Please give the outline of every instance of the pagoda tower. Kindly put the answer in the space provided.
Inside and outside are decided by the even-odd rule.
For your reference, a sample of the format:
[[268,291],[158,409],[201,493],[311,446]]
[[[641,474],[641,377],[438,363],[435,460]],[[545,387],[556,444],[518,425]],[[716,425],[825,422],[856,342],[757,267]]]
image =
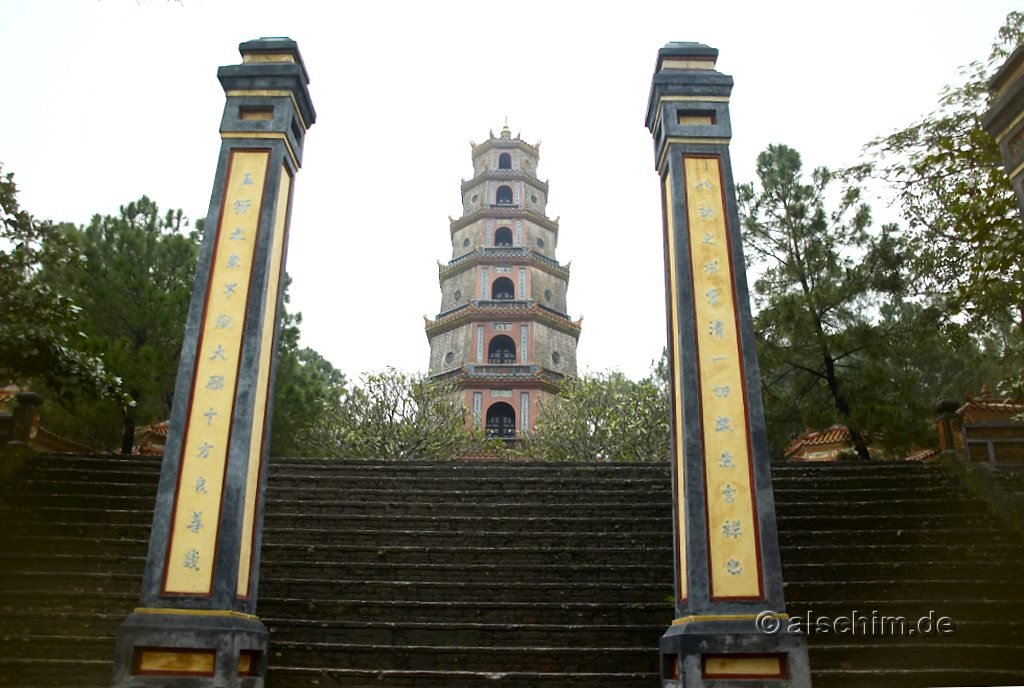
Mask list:
[[544,399],[553,396],[562,377],[576,374],[576,350],[582,321],[573,321],[567,313],[566,297],[570,265],[561,265],[555,258],[559,230],[558,219],[547,218],[548,183],[536,177],[540,143],[532,145],[512,135],[506,124],[497,138],[492,133],[482,144],[471,143],[474,177],[461,183],[463,215],[449,221],[453,255],[447,264],[438,263],[441,294],[440,312],[434,320],[426,319],[425,330],[431,348],[429,371],[431,378],[454,379],[462,391],[470,425],[504,439],[514,440],[533,430]]

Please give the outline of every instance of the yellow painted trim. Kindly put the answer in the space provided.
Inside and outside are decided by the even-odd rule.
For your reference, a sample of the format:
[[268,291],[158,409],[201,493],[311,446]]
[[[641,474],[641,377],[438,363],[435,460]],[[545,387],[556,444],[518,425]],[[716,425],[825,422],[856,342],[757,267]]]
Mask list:
[[688,137],[673,137],[671,138],[666,138],[659,156],[657,167],[659,171],[663,170],[669,148],[674,144],[720,145],[727,146],[731,143],[729,138],[710,138]]
[[1022,172],[1024,172],[1024,162],[1019,165],[1008,175],[1011,181],[1011,182]]
[[293,103],[297,116],[305,131],[309,128],[303,117],[302,112],[298,105],[297,101],[293,92],[289,90],[279,89],[238,89],[226,91],[226,97],[242,97],[246,96],[269,97],[289,97]]
[[[715,615],[690,615],[672,620],[673,626],[696,622],[740,621],[755,621],[762,617],[763,612],[758,614]],[[788,613],[779,613],[772,616],[783,621],[790,619]]]
[[215,650],[179,650],[168,648],[166,649],[144,650],[140,652],[137,669],[137,673],[159,673],[209,675],[214,673],[216,654]]
[[291,53],[243,53],[243,63],[296,63],[295,55]]
[[1009,89],[1024,73],[1024,62],[1015,69],[1013,73],[1002,80],[1003,84],[1001,88],[996,91],[995,95],[996,99],[1002,97]]
[[690,58],[667,58],[661,61],[661,69],[658,71],[675,70],[714,70],[716,65],[716,60],[712,59],[705,60]]
[[195,616],[207,616],[214,617],[219,616],[246,619],[249,620],[259,620],[258,616],[231,610],[179,609],[181,608],[149,608],[142,607],[133,609],[134,613],[145,614],[149,614]]
[[[680,587],[679,596],[682,600],[688,597],[685,514],[685,472],[681,385],[678,380],[673,380],[672,386],[674,398],[675,418],[675,438],[674,455],[681,494],[676,494],[677,532],[677,544],[679,551],[679,565],[682,569],[678,573]],[[666,222],[669,280],[669,297],[670,303],[669,322],[672,339],[673,368],[676,377],[681,376],[679,334],[678,329],[679,306],[677,292],[678,286],[674,224],[672,185],[670,176],[663,176],[663,183],[666,212]]]
[[244,138],[267,139],[278,139],[283,141],[287,149],[289,155],[296,169],[300,166],[296,155],[286,135],[280,132],[221,132],[221,139],[239,139]]
[[706,657],[703,666],[703,673],[706,678],[749,677],[759,676],[770,677],[779,677],[783,671],[783,665],[781,657],[755,657],[733,656],[731,657]]
[[709,102],[729,102],[729,96],[707,96],[685,95],[667,95],[659,99],[659,104],[663,102],[690,102],[694,101]]
[[678,124],[684,126],[709,126],[714,124],[713,119],[710,115],[678,115]]
[[271,121],[273,118],[273,107],[262,108],[246,109],[244,107],[240,110],[239,117],[241,121]]
[[252,557],[252,541],[258,492],[258,483],[263,452],[263,444],[273,345],[278,303],[278,289],[283,268],[282,261],[291,178],[286,168],[282,165],[277,196],[268,282],[263,312],[263,328],[255,392],[253,422],[251,430],[241,538],[236,593],[239,597],[248,597],[250,593],[250,573]]
[[1002,143],[1003,139],[1005,139],[1009,132],[1021,122],[1024,118],[1024,111],[1022,111],[996,136],[994,137],[997,143]]

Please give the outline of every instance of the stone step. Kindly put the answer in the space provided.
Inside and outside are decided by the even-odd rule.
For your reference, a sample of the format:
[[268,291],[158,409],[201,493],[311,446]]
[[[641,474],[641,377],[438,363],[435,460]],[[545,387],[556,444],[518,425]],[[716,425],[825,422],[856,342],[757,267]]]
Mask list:
[[110,658],[79,660],[62,658],[53,656],[41,659],[30,659],[14,657],[0,657],[0,686],[7,688],[66,688],[70,685],[80,688],[109,688],[113,671],[112,654]]
[[1021,546],[1011,541],[998,543],[956,543],[940,544],[910,543],[867,545],[833,544],[806,545],[794,543],[782,548],[781,554],[784,566],[812,564],[827,561],[847,561],[853,558],[862,563],[872,563],[883,567],[889,562],[987,562],[991,567],[994,562],[1006,561],[1016,562],[1020,560]]
[[[993,573],[990,561],[952,559],[929,561],[887,561],[881,571],[878,563],[858,561],[856,549],[850,548],[843,559],[796,563],[783,559],[783,579],[791,583],[827,581],[861,581],[875,579],[883,570],[886,576],[896,577],[902,580],[915,580],[921,577],[923,572],[940,572],[947,577],[971,580],[984,580]],[[1024,577],[1024,560],[1005,561],[1001,566],[1000,574],[1019,577]]]
[[902,670],[884,669],[855,670],[851,669],[827,669],[817,670],[812,663],[813,688],[933,688],[941,686],[1010,686],[1017,688],[1024,682],[1024,675],[1018,670],[1005,670],[997,668],[961,668],[953,667],[944,662],[945,668],[922,667]]
[[[320,618],[326,620],[393,622],[543,624],[560,626],[596,623],[600,625],[660,625],[664,628],[672,621],[673,613],[669,596],[658,602],[617,603],[612,601],[592,602],[568,602],[442,601],[432,602],[371,600],[343,597],[287,597],[288,589],[278,590],[270,584],[260,591],[259,616],[278,618]],[[139,603],[139,592],[52,589],[38,591],[38,601],[33,603],[32,609],[46,613],[71,612],[82,614],[120,614],[123,620]],[[0,612],[24,610],[24,606],[17,603],[20,591],[0,589]]]
[[966,596],[948,600],[923,595],[916,599],[906,598],[896,601],[880,596],[873,599],[864,599],[856,601],[829,598],[821,599],[786,600],[786,611],[793,617],[810,618],[832,617],[849,617],[855,612],[864,616],[900,616],[914,620],[927,615],[950,617],[956,625],[963,622],[1016,622],[1024,612],[1024,602],[1018,598],[1005,598],[998,593],[993,596],[986,595],[972,598]]
[[894,671],[917,669],[929,669],[938,666],[954,666],[960,670],[973,668],[981,670],[997,667],[1003,670],[1017,670],[1024,676],[1024,653],[1020,652],[1020,645],[996,644],[967,644],[958,642],[953,638],[921,638],[909,637],[893,638],[873,637],[868,643],[846,644],[809,645],[810,665],[816,670],[840,669],[850,671],[869,669]]
[[45,659],[49,657],[59,657],[66,660],[88,660],[100,657],[113,657],[116,639],[114,635],[69,635],[43,634],[45,635],[5,635],[0,646],[0,657],[7,659]]
[[446,671],[410,670],[376,670],[337,668],[330,669],[292,666],[270,666],[267,683],[275,688],[331,687],[336,688],[366,688],[373,685],[382,688],[479,688],[483,686],[495,686],[499,688],[592,688],[648,688],[658,683],[657,673],[625,672],[621,671],[597,673],[591,672],[568,673],[564,672],[484,672],[457,670]]
[[[614,672],[627,665],[639,671],[654,673],[658,671],[658,653],[653,647],[595,648],[584,645],[563,647],[551,646],[530,647],[510,646],[489,647],[433,645],[421,646],[407,645],[403,646],[323,643],[278,641],[270,646],[270,662],[309,667],[332,667],[377,670],[413,670],[444,671],[568,673],[580,672],[597,673]],[[569,637],[563,640],[586,642],[584,638]]]
[[666,628],[674,616],[669,597],[657,603],[575,602],[571,603],[475,601],[406,602],[317,597],[282,597],[276,590],[262,590],[259,605],[262,615],[278,618],[308,618],[314,615],[320,619],[375,622],[486,623],[568,625],[590,624],[607,625],[661,625]]
[[887,530],[868,529],[862,530],[853,528],[830,530],[818,530],[798,532],[787,530],[779,533],[779,544],[784,548],[790,545],[810,546],[822,546],[843,545],[858,550],[864,547],[878,546],[919,545],[951,545],[983,542],[990,545],[1007,544],[1017,546],[1022,542],[1020,534],[1007,528],[993,527],[983,529],[973,528],[939,528],[921,529],[912,524],[907,528],[891,528]]
[[[585,582],[550,583],[530,581],[505,582],[500,585],[484,582],[421,580],[417,579],[374,581],[317,577],[275,579],[272,575],[265,574],[260,578],[263,591],[287,590],[290,595],[349,597],[368,600],[403,601],[434,601],[463,600],[566,603],[611,600],[622,602],[658,602],[671,594],[671,583],[651,583],[617,584]],[[0,588],[10,592],[23,592],[27,595],[40,590],[52,590],[139,593],[142,583],[136,573],[62,573],[47,571],[12,572],[0,570]]]
[[891,522],[907,521],[922,517],[929,517],[936,514],[959,515],[990,515],[989,509],[983,502],[959,497],[953,500],[940,498],[867,499],[858,501],[839,498],[829,501],[822,500],[805,502],[799,499],[799,494],[777,496],[775,504],[777,518],[786,518],[797,516],[806,518],[831,517],[846,515],[853,517],[868,516],[884,518]]
[[[408,529],[404,523],[394,525],[389,529],[358,529],[351,527],[325,528],[309,526],[302,528],[277,528],[269,525],[263,530],[266,542],[287,542],[298,545],[318,545],[324,542],[343,542],[350,546],[374,546],[473,547],[496,547],[513,546],[523,541],[524,534],[533,547],[570,549],[604,547],[629,547],[662,548],[671,546],[671,531],[651,532],[625,530],[615,531],[582,530],[540,531],[526,533],[515,530],[485,530],[466,528],[462,530],[430,530]],[[121,538],[146,539],[149,535],[151,524],[120,524],[115,528],[108,524],[54,523],[21,522],[15,524],[22,539],[47,534],[56,529],[66,538],[96,539],[111,535],[112,531]]]
[[1024,589],[1020,588],[1016,579],[990,577],[986,579],[961,579],[939,578],[934,571],[930,576],[917,579],[904,579],[880,578],[856,581],[842,580],[810,581],[788,581],[784,584],[786,600],[790,603],[826,599],[841,600],[852,603],[866,599],[888,599],[891,604],[897,604],[904,599],[917,599],[926,594],[933,599],[948,601],[962,599],[984,598],[1001,603],[1013,601],[1024,603]]
[[418,645],[491,646],[543,646],[550,643],[552,638],[577,639],[585,638],[588,645],[595,647],[655,647],[665,628],[656,624],[608,625],[589,623],[569,625],[489,623],[470,623],[394,622],[330,620],[320,618],[300,619],[263,617],[263,621],[274,639],[298,642],[305,641],[327,643],[353,642],[376,645],[389,644],[397,647]]

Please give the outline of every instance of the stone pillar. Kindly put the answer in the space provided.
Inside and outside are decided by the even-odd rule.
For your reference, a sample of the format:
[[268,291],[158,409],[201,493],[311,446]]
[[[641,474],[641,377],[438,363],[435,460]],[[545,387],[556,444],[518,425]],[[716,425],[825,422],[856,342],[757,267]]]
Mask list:
[[222,141],[178,372],[173,410],[161,472],[140,605],[121,625],[117,644],[113,685],[118,688],[152,686],[240,686],[263,687],[267,660],[267,630],[255,615],[259,569],[274,360],[280,324],[280,307],[293,181],[300,166],[305,132],[316,119],[307,88],[308,77],[295,41],[270,37],[240,44],[243,64],[219,68],[218,77],[227,95],[220,129]]
[[954,400],[945,399],[938,402],[935,407],[937,419],[936,423],[940,442],[940,449],[943,454],[959,455],[955,445],[954,430],[954,425],[957,420],[957,413],[961,403]]
[[7,446],[14,446],[31,448],[38,432],[40,417],[39,409],[44,401],[43,396],[30,392],[20,392],[15,397],[17,404],[13,413],[12,436]]
[[982,126],[997,142],[1018,200],[1018,206],[1024,220],[1024,46],[1020,46],[1010,56],[997,72],[988,86],[994,97],[993,103],[982,119]]
[[669,358],[672,384],[672,401],[676,619],[660,640],[662,686],[715,687],[746,685],[810,686],[805,637],[788,633],[762,401],[729,150],[731,132],[728,103],[733,79],[715,70],[718,51],[699,43],[671,43],[659,51],[645,123],[654,136],[656,166],[662,183]]

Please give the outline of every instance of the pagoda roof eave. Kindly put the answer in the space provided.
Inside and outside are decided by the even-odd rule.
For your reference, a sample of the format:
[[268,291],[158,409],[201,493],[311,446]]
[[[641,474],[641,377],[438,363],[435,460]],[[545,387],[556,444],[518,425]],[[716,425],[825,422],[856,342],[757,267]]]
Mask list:
[[515,180],[524,179],[530,182],[540,190],[546,194],[549,192],[549,187],[548,182],[542,181],[534,175],[521,170],[487,170],[479,174],[468,180],[464,180],[461,184],[461,190],[463,194],[469,189],[485,181],[492,180]]
[[559,229],[558,219],[553,220],[541,214],[525,208],[517,207],[489,207],[476,210],[469,214],[450,221],[450,232],[453,233],[458,230],[481,219],[492,218],[497,219],[518,218],[527,219],[556,233]]

